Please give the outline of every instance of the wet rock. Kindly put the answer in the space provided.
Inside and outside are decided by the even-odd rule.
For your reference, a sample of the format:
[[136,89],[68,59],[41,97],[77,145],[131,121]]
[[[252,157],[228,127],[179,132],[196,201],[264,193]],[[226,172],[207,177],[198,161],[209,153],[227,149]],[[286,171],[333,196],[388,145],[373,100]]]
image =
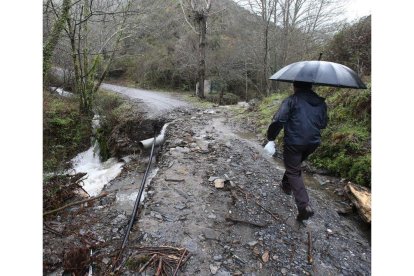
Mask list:
[[217,240],[218,238],[218,233],[212,229],[204,229],[203,232],[205,239]]
[[191,240],[186,241],[183,245],[191,252],[196,252],[198,248],[198,246],[197,242],[191,239]]
[[223,268],[222,268],[215,274],[218,276],[231,276],[231,273],[226,270]]
[[150,214],[151,216],[161,220],[163,220],[163,218],[161,214],[157,212],[153,211],[151,211]]
[[210,272],[214,275],[216,274],[220,267],[213,264],[210,264],[209,269],[210,267]]
[[214,262],[215,261],[219,261],[223,259],[224,258],[220,255],[217,255],[213,257]]
[[175,208],[179,210],[182,210],[188,207],[184,204],[182,203],[175,205]]
[[258,242],[256,241],[250,241],[252,242],[248,242],[248,245],[251,247],[255,246],[255,244],[256,246]]

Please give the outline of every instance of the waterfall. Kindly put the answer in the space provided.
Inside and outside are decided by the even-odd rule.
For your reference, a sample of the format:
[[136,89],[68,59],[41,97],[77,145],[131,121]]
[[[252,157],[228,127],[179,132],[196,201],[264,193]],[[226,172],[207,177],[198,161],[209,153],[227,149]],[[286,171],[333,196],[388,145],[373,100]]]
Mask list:
[[[111,158],[101,163],[100,156],[99,144],[94,136],[92,139],[92,146],[87,150],[79,154],[71,160],[74,172],[78,173],[82,172],[87,173],[87,178],[83,182],[83,188],[90,196],[94,196],[98,195],[106,184],[107,184],[121,173],[124,163],[119,161],[115,158]],[[95,134],[100,125],[99,115],[95,115],[92,121],[93,134]]]

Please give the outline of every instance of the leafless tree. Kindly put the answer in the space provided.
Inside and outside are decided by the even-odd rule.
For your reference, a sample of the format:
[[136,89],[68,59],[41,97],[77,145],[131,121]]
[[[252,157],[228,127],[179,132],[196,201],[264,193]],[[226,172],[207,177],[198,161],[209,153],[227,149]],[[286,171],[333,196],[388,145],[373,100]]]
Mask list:
[[70,51],[72,59],[74,75],[74,92],[80,94],[80,109],[82,113],[90,114],[92,110],[94,97],[102,82],[108,73],[109,67],[118,49],[120,42],[124,37],[125,27],[128,12],[130,11],[131,1],[111,0],[78,0],[71,8],[67,18],[65,31],[69,39]]
[[[199,36],[199,43],[198,50],[199,54],[198,65],[198,82],[199,84],[198,95],[200,98],[204,98],[204,83],[206,72],[206,51],[205,53],[206,45],[207,20],[211,6],[213,0],[180,0],[180,4],[186,21],[195,33],[196,32]],[[196,23],[197,28],[191,24],[190,20]]]
[[[56,46],[58,43],[61,33],[64,28],[65,22],[67,20],[69,12],[71,5],[71,0],[63,0],[60,10],[58,18],[54,23],[50,34],[47,36],[46,41],[43,47],[43,80],[46,84],[47,80],[47,74],[50,69],[51,65],[51,59]],[[49,23],[49,16],[48,10],[53,3],[50,0],[45,3],[45,11],[47,23]]]

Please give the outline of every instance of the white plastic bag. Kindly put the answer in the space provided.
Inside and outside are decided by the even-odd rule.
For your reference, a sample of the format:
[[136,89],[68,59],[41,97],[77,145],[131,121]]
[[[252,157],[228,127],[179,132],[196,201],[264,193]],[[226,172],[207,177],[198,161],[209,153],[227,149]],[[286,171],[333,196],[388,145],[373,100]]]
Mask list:
[[271,156],[273,156],[273,155],[276,151],[276,146],[274,141],[270,141],[265,145],[264,149],[265,153]]

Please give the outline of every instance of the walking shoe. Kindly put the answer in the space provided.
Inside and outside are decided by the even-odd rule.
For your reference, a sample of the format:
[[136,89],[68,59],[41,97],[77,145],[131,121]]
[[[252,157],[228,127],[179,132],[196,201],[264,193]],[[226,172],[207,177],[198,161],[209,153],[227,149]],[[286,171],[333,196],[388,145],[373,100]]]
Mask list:
[[308,219],[312,216],[314,215],[314,211],[312,210],[310,206],[306,206],[305,208],[298,209],[299,212],[297,218],[295,218],[299,221],[307,220]]
[[286,186],[282,184],[280,184],[280,186],[283,192],[287,195],[291,195],[292,193],[291,188]]

